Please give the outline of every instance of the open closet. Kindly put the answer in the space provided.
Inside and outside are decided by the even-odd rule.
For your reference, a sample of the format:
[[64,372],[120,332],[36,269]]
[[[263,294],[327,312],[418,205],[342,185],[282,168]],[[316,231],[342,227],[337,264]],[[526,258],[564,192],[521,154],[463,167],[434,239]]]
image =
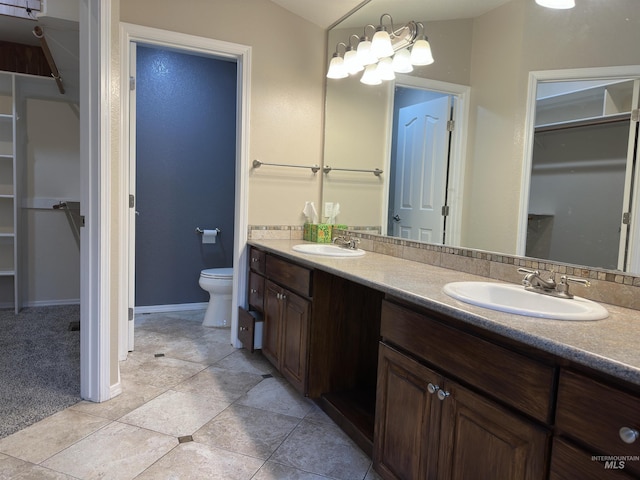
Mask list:
[[79,230],[82,220],[79,214],[80,180],[79,135],[79,118],[77,104],[67,97],[63,98],[52,78],[14,73],[0,72],[0,307],[14,309],[17,314],[24,306],[79,304],[79,271],[80,267]]
[[610,269],[623,269],[626,263],[627,237],[625,215],[628,215],[634,166],[636,134],[631,120],[638,82],[634,79],[598,80],[543,82],[538,84],[535,120],[535,130],[531,173],[526,256]]

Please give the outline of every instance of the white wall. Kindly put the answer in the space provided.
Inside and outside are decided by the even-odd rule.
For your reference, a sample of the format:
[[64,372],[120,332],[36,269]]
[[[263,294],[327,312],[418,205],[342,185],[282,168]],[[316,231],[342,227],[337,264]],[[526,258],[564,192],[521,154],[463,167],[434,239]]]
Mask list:
[[62,210],[55,210],[51,207],[60,201],[79,201],[80,193],[79,120],[76,107],[65,102],[36,99],[26,99],[27,150],[25,185],[22,202],[26,237],[23,250],[24,259],[23,284],[27,288],[22,297],[24,306],[78,303],[80,287],[79,279],[80,265],[79,248],[65,214]]

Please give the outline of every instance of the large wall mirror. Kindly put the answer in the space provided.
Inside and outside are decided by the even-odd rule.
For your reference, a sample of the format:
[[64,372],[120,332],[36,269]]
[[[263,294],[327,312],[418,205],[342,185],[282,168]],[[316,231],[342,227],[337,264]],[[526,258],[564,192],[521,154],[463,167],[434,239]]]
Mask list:
[[[323,202],[340,202],[339,224],[379,228],[381,233],[423,241],[510,254],[544,257],[561,262],[640,273],[640,236],[638,208],[638,172],[635,143],[638,122],[630,119],[632,109],[637,108],[640,68],[640,8],[635,0],[577,0],[574,9],[554,10],[538,6],[534,0],[490,0],[462,5],[446,0],[372,0],[329,31],[327,51],[330,57],[339,42],[348,44],[353,35],[362,36],[366,25],[379,25],[383,13],[391,14],[395,27],[410,21],[423,22],[436,61],[376,86],[361,84],[358,76],[327,80],[325,147],[325,164],[337,169],[323,175]],[[433,191],[420,184],[415,173],[403,179],[398,169],[399,126],[415,124],[401,116],[405,98],[418,92],[423,105],[439,102],[444,112],[424,114],[429,120],[420,130],[435,129],[436,119],[456,120],[444,150],[449,151],[448,166],[444,171],[446,209],[432,199]],[[394,218],[404,217],[397,209],[398,189],[409,185],[409,178],[417,181],[415,188],[422,189],[424,204],[431,202],[434,212],[447,218],[434,235],[431,230],[412,233],[408,229],[394,228]],[[571,187],[590,200],[592,212],[581,219],[570,200],[583,201],[568,192],[566,179],[589,178]],[[590,155],[588,165],[571,159],[563,149],[571,142]],[[604,223],[595,225],[595,212],[612,199],[619,204],[615,209],[598,212]],[[593,145],[615,144],[613,151],[601,152],[586,143],[598,138]],[[553,240],[549,233],[555,222],[557,232],[563,230],[562,240]],[[586,110],[598,102],[602,112],[595,114]],[[552,181],[543,178],[551,172],[564,174]],[[565,122],[567,128],[550,129],[549,124]],[[365,172],[377,168],[384,171],[379,177]],[[564,185],[566,196],[550,191]],[[562,103],[572,103],[564,109],[568,117],[562,119]],[[562,217],[574,221],[560,228]],[[552,120],[540,121],[544,115],[556,115]],[[564,256],[573,253],[581,249],[583,256]],[[592,124],[577,125],[588,117]],[[615,164],[610,172],[603,163]],[[543,152],[554,151],[546,160]],[[595,135],[598,123],[605,125]],[[347,173],[339,168],[358,170]],[[559,132],[570,135],[564,140]]]

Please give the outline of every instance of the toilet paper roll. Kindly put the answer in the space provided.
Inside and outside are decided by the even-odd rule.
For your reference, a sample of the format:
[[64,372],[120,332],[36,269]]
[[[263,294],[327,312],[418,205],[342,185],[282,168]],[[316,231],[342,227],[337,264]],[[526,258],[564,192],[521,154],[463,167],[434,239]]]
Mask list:
[[218,233],[217,230],[208,230],[204,229],[202,235],[202,243],[205,244],[215,244],[216,242],[216,238]]

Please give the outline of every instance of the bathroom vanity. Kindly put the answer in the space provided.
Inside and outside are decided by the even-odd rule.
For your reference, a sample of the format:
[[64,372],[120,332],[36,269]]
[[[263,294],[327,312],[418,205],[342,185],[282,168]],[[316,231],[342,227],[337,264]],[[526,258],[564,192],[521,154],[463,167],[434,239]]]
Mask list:
[[483,279],[476,276],[369,252],[362,258],[323,258],[294,252],[291,247],[300,241],[250,241],[249,308],[263,313],[264,326],[263,353],[300,392],[314,399],[373,459],[376,470],[384,479],[457,478],[562,479],[640,478],[640,388],[640,356],[637,352],[640,330],[635,311],[608,305],[610,317],[593,323],[536,319],[488,310],[459,302],[442,293],[442,286],[450,281]]

